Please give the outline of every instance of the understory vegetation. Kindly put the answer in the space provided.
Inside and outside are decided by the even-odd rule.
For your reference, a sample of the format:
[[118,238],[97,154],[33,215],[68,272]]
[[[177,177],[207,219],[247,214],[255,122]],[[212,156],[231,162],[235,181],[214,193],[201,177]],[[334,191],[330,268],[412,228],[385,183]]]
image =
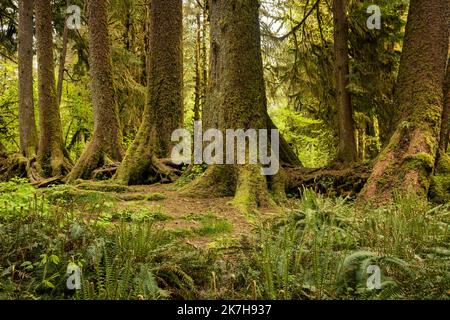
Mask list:
[[1,0],[0,5],[0,300],[233,300],[307,300],[450,299],[450,28],[450,0]]
[[[394,204],[377,209],[368,209],[355,206],[350,199],[327,198],[305,188],[300,199],[291,199],[288,208],[280,215],[257,220],[247,217],[252,226],[250,233],[233,238],[230,232],[236,226],[213,213],[185,215],[181,220],[197,222],[193,228],[161,227],[174,219],[157,205],[163,195],[143,198],[120,197],[122,190],[96,191],[85,186],[57,186],[44,190],[37,190],[24,180],[15,179],[0,186],[0,299],[269,299],[448,299],[450,295],[450,252],[447,245],[450,240],[450,205],[432,206],[414,196],[396,195]],[[82,281],[80,290],[67,290],[68,268],[72,264],[82,269]],[[367,285],[369,265],[379,266],[381,273],[381,288],[370,290]],[[205,240],[201,246],[192,245],[190,239],[201,236]],[[145,208],[129,205],[137,201],[146,202]]]

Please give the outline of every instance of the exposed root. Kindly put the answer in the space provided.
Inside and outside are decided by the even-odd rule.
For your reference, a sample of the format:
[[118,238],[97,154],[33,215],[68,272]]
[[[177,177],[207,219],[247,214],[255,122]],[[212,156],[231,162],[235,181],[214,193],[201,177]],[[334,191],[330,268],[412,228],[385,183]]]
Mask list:
[[289,194],[293,194],[297,195],[301,194],[304,188],[310,188],[319,193],[331,196],[355,197],[362,189],[370,176],[371,168],[371,164],[357,164],[352,167],[344,168],[322,168],[318,169],[298,168],[285,168],[286,186],[286,190]]
[[7,181],[11,179],[16,177],[21,178],[27,178],[27,171],[28,159],[19,154],[14,154],[10,156],[2,158],[0,161],[0,181]]
[[251,213],[256,213],[258,208],[273,206],[274,203],[269,194],[266,177],[261,174],[259,166],[253,165],[246,165],[237,167],[237,182],[235,196],[231,203],[237,207],[243,212],[248,214]]
[[163,183],[170,183],[175,181],[179,176],[182,173],[164,164],[153,155],[144,156],[142,157],[134,155],[127,155],[122,163],[119,167],[114,178],[121,183],[128,185],[142,185],[153,184],[158,182]]
[[180,194],[191,197],[206,198],[213,198],[223,196],[233,196],[235,189],[235,182],[236,178],[234,172],[231,167],[223,165],[217,165],[213,166],[209,166],[203,174],[203,175],[193,181],[178,191]]
[[93,138],[93,139],[86,148],[67,178],[67,182],[71,183],[72,182],[79,179],[86,180],[92,179],[95,171],[105,166],[117,166],[117,162],[121,161],[123,157],[123,151],[120,146],[110,143],[105,142],[98,138]]

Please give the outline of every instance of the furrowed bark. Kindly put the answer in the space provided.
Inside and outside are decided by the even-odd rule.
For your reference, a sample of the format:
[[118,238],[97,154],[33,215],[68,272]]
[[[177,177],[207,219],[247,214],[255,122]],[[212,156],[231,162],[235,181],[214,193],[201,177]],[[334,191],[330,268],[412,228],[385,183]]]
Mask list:
[[22,155],[29,159],[36,156],[38,148],[38,141],[34,109],[33,92],[33,4],[34,0],[19,0],[19,6],[18,51],[19,64],[18,62],[19,74],[19,120],[20,142],[20,147]]
[[183,83],[182,28],[182,0],[152,0],[150,6],[150,20],[149,33],[150,50],[148,60],[148,98],[137,137],[127,152],[123,161],[116,174],[117,179],[126,184],[139,184],[160,181],[172,181],[174,177],[172,170],[160,162],[156,157],[165,158],[171,155],[172,147],[171,136],[173,131],[183,127],[183,97],[182,93]]
[[123,159],[122,136],[119,122],[118,109],[114,97],[112,71],[111,49],[108,31],[107,0],[90,0],[88,4],[89,30],[90,52],[90,64],[92,99],[94,111],[94,131],[93,136],[82,155],[76,164],[69,176],[67,181],[73,181],[77,179],[88,179],[92,177],[93,171],[105,165],[114,162],[119,162]]
[[[207,100],[203,113],[203,125],[204,129],[216,128],[222,131],[225,138],[225,129],[270,129],[274,127],[267,114],[267,106],[261,53],[259,19],[259,0],[210,0],[209,5],[211,47],[210,70]],[[198,196],[218,196],[235,195],[232,203],[246,213],[254,212],[260,207],[264,207],[274,203],[269,194],[269,188],[276,192],[279,198],[284,198],[284,186],[279,189],[282,174],[266,177],[260,173],[261,165],[250,164],[242,165],[215,165],[208,168],[204,175],[188,186],[181,192]]]
[[50,0],[35,0],[36,16],[36,32],[37,44],[39,95],[39,112],[40,134],[38,157],[37,156],[39,169],[44,177],[48,177],[64,175],[69,171],[71,166],[70,162],[66,157],[66,153],[63,143],[61,121],[55,86],[55,80],[53,54],[52,23],[52,9]]
[[395,131],[387,147],[382,151],[375,164],[370,179],[358,198],[363,201],[372,201],[378,204],[392,201],[393,191],[404,192],[412,192],[424,198],[427,194],[435,162],[435,156],[437,151],[443,104],[443,89],[449,41],[449,30],[448,26],[450,6],[450,1],[446,0],[429,1],[425,0],[412,0],[410,7],[396,91],[399,120]]
[[348,21],[346,12],[347,6],[347,0],[333,0],[334,30],[334,43],[335,63],[336,93],[339,135],[339,140],[337,160],[343,163],[350,163],[356,160],[356,154],[357,156],[354,128],[353,115],[350,93],[348,89],[349,81],[349,67],[348,44]]

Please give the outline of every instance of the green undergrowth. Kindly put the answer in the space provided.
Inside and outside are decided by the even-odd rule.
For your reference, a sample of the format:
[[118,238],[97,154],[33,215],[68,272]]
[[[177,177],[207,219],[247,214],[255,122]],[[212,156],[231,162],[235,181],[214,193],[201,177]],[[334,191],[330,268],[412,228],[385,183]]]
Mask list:
[[[171,230],[160,226],[174,219],[150,201],[136,204],[117,199],[114,192],[75,189],[71,186],[59,186],[43,190],[36,190],[24,181],[16,179],[0,185],[0,299],[292,299],[450,299],[450,293],[450,205],[432,206],[410,195],[396,195],[394,205],[377,209],[356,207],[346,199],[325,197],[305,189],[301,197],[280,216],[256,222],[254,231],[239,238],[230,235],[234,227],[230,221],[213,213],[193,213],[181,219],[196,226],[191,228]],[[68,268],[82,268],[80,290],[67,289]],[[205,247],[193,246],[186,240],[200,236],[209,239]]]

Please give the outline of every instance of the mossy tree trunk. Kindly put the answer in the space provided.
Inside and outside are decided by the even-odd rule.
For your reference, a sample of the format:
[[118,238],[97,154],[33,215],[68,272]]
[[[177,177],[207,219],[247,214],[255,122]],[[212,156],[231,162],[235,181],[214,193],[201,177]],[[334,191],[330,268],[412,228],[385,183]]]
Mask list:
[[425,198],[429,187],[437,150],[443,106],[443,89],[449,41],[449,30],[448,26],[450,5],[449,0],[411,0],[396,91],[396,101],[398,108],[399,120],[394,133],[388,145],[379,156],[375,164],[370,178],[360,195],[360,200],[381,203],[391,201],[393,191],[413,192]]
[[114,97],[112,73],[112,69],[111,50],[108,29],[107,4],[107,0],[90,0],[88,3],[90,68],[91,80],[92,101],[94,110],[94,132],[91,140],[73,169],[68,178],[68,182],[78,179],[90,179],[94,170],[101,167],[109,162],[120,162],[123,157],[122,136],[119,122],[118,109]]
[[351,102],[351,96],[348,89],[349,81],[349,66],[348,43],[348,21],[346,12],[347,8],[347,0],[333,0],[333,7],[334,29],[334,44],[335,66],[335,86],[337,106],[339,140],[338,149],[337,160],[343,163],[347,164],[356,160],[357,153],[355,137],[353,114]]
[[194,96],[195,94],[194,101],[194,121],[200,121],[201,102],[201,98],[202,93],[201,82],[202,81],[201,76],[200,64],[201,56],[201,40],[202,42],[201,33],[201,18],[200,13],[197,13],[196,18],[196,35],[195,58],[195,87]]
[[[64,76],[66,57],[67,53],[69,29],[66,22],[65,22],[63,32],[62,47],[59,60],[58,72],[57,85],[57,97],[58,105],[62,104],[61,103],[63,88]],[[69,1],[67,1],[67,7],[69,7]]]
[[19,65],[19,120],[20,142],[21,154],[27,158],[31,158],[37,155],[38,145],[38,141],[34,109],[33,92],[33,4],[34,0],[19,0],[19,17],[18,40],[19,47],[18,49]]
[[59,107],[57,101],[54,66],[53,47],[52,9],[50,0],[35,0],[36,20],[37,53],[38,61],[39,104],[39,114],[40,134],[38,154],[38,165],[42,175],[46,177],[65,175],[70,169],[70,162],[66,156],[67,154],[63,144],[61,121]]
[[[203,114],[203,129],[217,128],[222,130],[225,137],[225,129],[271,129],[273,125],[267,113],[267,105],[261,53],[259,15],[259,0],[210,0],[209,5],[211,48],[209,87],[206,105]],[[259,165],[236,165],[215,165],[208,168],[204,175],[192,183],[182,192],[203,196],[234,195],[234,204],[245,212],[251,212],[272,202],[269,192],[270,188],[280,197],[284,197],[284,185],[281,180],[281,174],[266,177],[261,174]]]
[[173,144],[170,139],[173,131],[183,127],[183,87],[182,16],[182,0],[152,0],[150,4],[150,14],[149,39],[150,47],[148,61],[148,94],[146,106],[139,131],[132,145],[129,149],[117,173],[116,178],[124,183],[131,184],[138,184],[154,182],[160,180],[171,180],[171,171],[159,162],[157,158],[165,158],[170,156]]
[[449,141],[450,129],[449,125],[450,115],[450,57],[447,62],[447,67],[446,78],[444,88],[444,105],[442,113],[441,127],[440,132],[439,144],[436,162],[436,166],[439,161],[441,155],[447,152],[448,145]]

